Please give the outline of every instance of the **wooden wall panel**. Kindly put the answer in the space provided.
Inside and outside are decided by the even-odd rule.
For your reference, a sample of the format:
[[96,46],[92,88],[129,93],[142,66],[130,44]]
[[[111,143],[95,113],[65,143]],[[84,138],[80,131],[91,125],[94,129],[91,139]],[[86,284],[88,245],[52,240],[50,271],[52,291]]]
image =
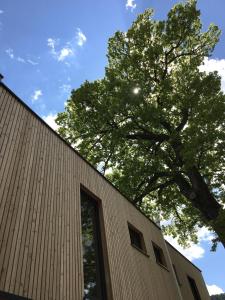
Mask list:
[[[172,274],[172,268],[166,252],[166,247],[160,229],[147,219],[108,182],[86,162],[24,105],[4,85],[0,85],[0,237],[0,290],[33,299],[81,300],[83,291],[82,248],[80,210],[80,186],[83,186],[101,200],[101,211],[103,220],[105,241],[104,249],[107,249],[109,279],[112,291],[109,299],[120,300],[173,300],[180,299],[176,283]],[[143,233],[148,256],[131,247],[127,221],[132,224]],[[163,249],[167,260],[168,270],[163,269],[156,263],[152,245],[152,240]]]
[[202,299],[206,300],[210,300],[210,297],[205,284],[201,271],[194,266],[191,262],[186,259],[175,249],[169,244],[167,244],[170,255],[172,261],[175,266],[180,282],[181,283],[180,288],[183,299],[184,300],[194,299],[193,298],[192,292],[189,284],[187,276],[189,276],[195,280],[198,290]]
[[2,86],[0,86],[0,226],[0,290],[35,299],[82,299],[82,272],[80,218],[80,205],[79,200],[80,184],[74,177],[74,171],[76,167],[74,160],[74,152],[25,107],[15,96]]

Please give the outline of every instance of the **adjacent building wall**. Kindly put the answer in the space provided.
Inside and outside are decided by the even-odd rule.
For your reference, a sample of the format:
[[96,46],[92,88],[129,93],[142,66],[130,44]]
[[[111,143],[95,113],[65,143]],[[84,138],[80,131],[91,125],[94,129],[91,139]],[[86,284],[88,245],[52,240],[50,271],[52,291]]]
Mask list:
[[195,282],[199,292],[201,299],[207,300],[211,300],[207,290],[201,271],[188,260],[172,246],[168,243],[167,244],[168,248],[171,259],[176,269],[180,284],[180,288],[182,295],[183,299],[186,300],[193,299],[193,297],[189,282],[188,281],[188,276],[194,279]]
[[[178,288],[160,229],[143,215],[91,166],[85,161],[12,93],[4,85],[0,83],[0,290],[33,299],[81,300],[83,292],[82,250],[80,209],[80,190],[81,186],[90,192],[101,201],[102,229],[103,236],[109,299],[120,300],[150,300],[173,300],[180,299]],[[131,246],[128,228],[128,222],[134,226],[143,233],[147,253],[144,254]],[[164,268],[156,263],[152,245],[152,240],[163,249],[168,268]],[[194,273],[195,269],[191,264],[188,268]],[[176,254],[172,253],[172,259],[176,261]]]

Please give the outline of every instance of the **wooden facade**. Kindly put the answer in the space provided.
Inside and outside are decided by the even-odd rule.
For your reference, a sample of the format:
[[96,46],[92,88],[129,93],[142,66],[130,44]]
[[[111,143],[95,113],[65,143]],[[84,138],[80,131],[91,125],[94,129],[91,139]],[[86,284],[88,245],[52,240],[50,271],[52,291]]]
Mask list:
[[[24,297],[20,299],[40,299],[79,300],[83,299],[83,274],[80,193],[81,188],[98,200],[100,210],[100,221],[106,279],[107,298],[115,300],[189,300],[194,299],[186,278],[188,274],[195,280],[202,300],[210,299],[200,271],[164,241],[160,228],[147,218],[98,172],[63,140],[1,82],[0,87],[0,299],[15,299],[6,293]],[[142,233],[146,251],[141,252],[131,244],[128,223]],[[156,263],[153,242],[164,252],[165,266]],[[172,264],[174,264],[181,280],[180,285],[177,281]]]

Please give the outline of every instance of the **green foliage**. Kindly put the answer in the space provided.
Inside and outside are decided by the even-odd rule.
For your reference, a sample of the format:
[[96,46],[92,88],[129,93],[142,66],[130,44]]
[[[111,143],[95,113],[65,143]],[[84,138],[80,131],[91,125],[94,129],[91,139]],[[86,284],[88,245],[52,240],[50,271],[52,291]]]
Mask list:
[[[175,237],[179,237],[180,242],[184,244],[191,239],[196,241],[196,226],[206,226],[220,235],[214,225],[215,218],[211,213],[213,205],[225,203],[224,191],[225,169],[225,97],[221,90],[221,80],[216,71],[207,74],[200,71],[199,66],[203,64],[205,57],[209,57],[219,39],[220,31],[215,25],[211,24],[206,32],[202,31],[200,13],[196,8],[196,1],[191,0],[174,6],[168,14],[167,21],[158,21],[153,19],[153,11],[149,9],[139,16],[127,32],[117,32],[109,39],[108,52],[108,62],[103,79],[92,82],[85,81],[78,90],[73,90],[64,112],[58,114],[57,123],[60,127],[59,132],[67,141],[76,147],[81,154],[104,173],[125,195],[131,199],[150,217],[172,220],[163,230]],[[213,195],[213,201],[205,202],[201,195]],[[216,223],[225,224],[224,216]]]
[[225,300],[225,293],[221,294],[211,296],[211,300]]

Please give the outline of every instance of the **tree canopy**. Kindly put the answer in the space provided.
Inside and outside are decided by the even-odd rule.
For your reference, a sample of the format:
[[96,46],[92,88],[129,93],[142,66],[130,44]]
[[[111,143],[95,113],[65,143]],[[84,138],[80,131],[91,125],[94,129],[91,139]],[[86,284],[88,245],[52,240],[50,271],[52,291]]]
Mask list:
[[211,300],[225,300],[225,293],[221,294],[211,296]]
[[140,15],[127,32],[116,32],[108,44],[108,64],[105,69],[105,77],[93,82],[86,81],[77,89],[72,91],[64,112],[58,114],[57,122],[61,136],[74,146],[84,157],[101,170],[123,194],[134,201],[149,217],[169,220],[163,228],[166,232],[179,237],[179,241],[184,244],[188,239],[196,240],[196,229],[205,226],[215,233],[215,243],[219,241],[225,245],[225,213],[223,208],[225,203],[225,96],[221,90],[221,79],[216,72],[206,73],[199,68],[210,55],[219,39],[220,31],[217,26],[211,24],[207,31],[203,32],[200,17],[200,12],[196,7],[196,1],[190,0],[184,3],[176,4],[169,12],[166,20],[155,20],[151,8]]

